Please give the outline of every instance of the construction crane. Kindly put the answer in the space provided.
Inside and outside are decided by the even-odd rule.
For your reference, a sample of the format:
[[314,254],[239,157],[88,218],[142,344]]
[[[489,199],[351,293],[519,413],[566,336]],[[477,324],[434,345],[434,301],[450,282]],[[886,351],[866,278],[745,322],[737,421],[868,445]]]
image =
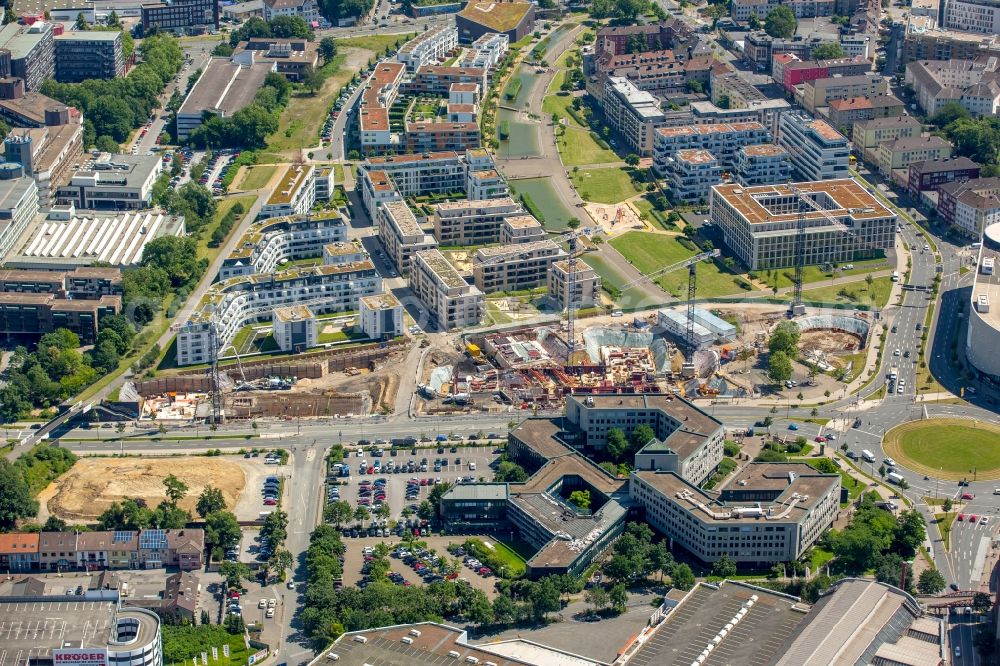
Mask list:
[[797,208],[796,235],[794,246],[794,275],[793,298],[789,311],[789,315],[796,316],[803,314],[805,310],[802,297],[803,285],[803,273],[805,261],[805,245],[807,213],[802,204],[819,213],[838,230],[850,235],[848,227],[834,217],[794,184],[787,184],[788,190],[797,197],[800,204]]
[[685,363],[682,369],[682,373],[689,376],[694,374],[693,354],[697,347],[694,334],[694,318],[696,287],[696,266],[702,261],[720,256],[720,250],[714,249],[694,256],[645,275],[624,285],[619,291],[623,292],[647,281],[652,281],[661,276],[683,268],[688,268],[687,318],[684,341],[686,348]]

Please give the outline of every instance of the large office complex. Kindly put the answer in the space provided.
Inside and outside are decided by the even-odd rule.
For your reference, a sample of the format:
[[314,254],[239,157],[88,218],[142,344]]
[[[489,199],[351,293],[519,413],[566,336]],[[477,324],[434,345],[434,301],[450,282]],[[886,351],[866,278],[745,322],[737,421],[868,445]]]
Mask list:
[[485,296],[477,287],[469,284],[437,249],[433,248],[414,252],[410,277],[411,287],[415,295],[424,303],[439,329],[445,331],[457,328],[478,325],[482,320],[485,310]]
[[172,0],[168,2],[157,2],[141,4],[141,19],[143,30],[148,31],[153,28],[180,34],[198,34],[208,30],[219,28],[219,7],[220,3],[215,0]]
[[0,67],[0,73],[6,76],[22,79],[25,91],[37,91],[45,80],[55,75],[55,54],[53,24],[43,21],[37,21],[30,25],[22,25],[16,22],[7,23],[0,31],[0,48],[10,52],[0,63],[8,66]]
[[204,67],[201,76],[188,93],[176,115],[178,139],[183,141],[202,124],[206,113],[217,115],[224,118],[230,117],[250,104],[269,73],[276,70],[276,65],[272,60],[251,64],[245,64],[225,58],[212,57]]
[[38,212],[39,208],[37,186],[31,178],[20,177],[15,179],[7,180],[0,180],[0,257],[7,255],[26,228],[28,224]]
[[[710,218],[722,231],[724,240],[735,256],[752,270],[794,266],[797,243],[796,226],[800,217],[805,219],[805,241],[801,243],[806,265],[848,261],[889,251],[894,245],[896,215],[853,179],[836,179],[816,182],[795,183],[796,192],[786,185],[747,187],[736,185],[720,185],[713,188],[710,200]],[[800,201],[800,196],[808,197],[825,212],[818,211]],[[827,217],[837,220],[835,226]]]
[[71,171],[80,163],[83,152],[83,132],[84,128],[82,123],[69,123],[37,127],[12,129],[3,144],[5,162],[20,164],[25,175],[34,179],[38,188],[39,207],[46,210],[53,204],[55,190],[69,182]]
[[145,209],[151,205],[153,187],[162,169],[162,161],[158,155],[128,155],[114,154],[87,161],[71,177],[69,183],[57,189],[55,195],[56,202],[60,204],[71,204],[80,209],[124,211]]
[[55,77],[58,82],[73,83],[89,79],[111,79],[124,75],[125,59],[122,41],[122,32],[116,31],[68,31],[55,37]]
[[784,113],[779,118],[779,129],[777,143],[788,152],[792,166],[801,179],[811,181],[843,178],[848,176],[850,152],[847,138],[823,120],[815,120],[803,114],[795,113]]

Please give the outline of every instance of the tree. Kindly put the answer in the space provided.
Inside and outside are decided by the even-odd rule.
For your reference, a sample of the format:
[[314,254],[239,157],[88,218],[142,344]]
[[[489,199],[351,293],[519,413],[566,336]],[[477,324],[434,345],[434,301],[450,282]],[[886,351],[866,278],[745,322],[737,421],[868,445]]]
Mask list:
[[685,563],[675,564],[670,575],[673,586],[682,590],[690,590],[694,585],[696,579],[689,565]]
[[89,29],[89,25],[83,12],[79,12],[74,25],[74,30],[81,31],[86,31]]
[[619,582],[612,587],[610,591],[610,599],[612,607],[618,612],[621,613],[627,609],[627,605],[628,595],[624,583]]
[[595,612],[599,612],[610,605],[610,596],[607,590],[602,585],[595,585],[585,592],[585,601],[592,606]]
[[591,503],[591,496],[589,490],[577,490],[570,493],[568,501],[581,510],[589,510]]
[[942,574],[936,569],[925,569],[919,577],[917,588],[921,594],[931,595],[936,594],[944,590],[946,586],[946,582]]
[[529,475],[526,470],[518,464],[508,461],[502,461],[498,464],[495,476],[495,480],[499,482],[503,482],[522,483],[527,481]]
[[510,624],[517,618],[517,608],[515,602],[508,596],[501,594],[494,599],[492,607],[494,620],[498,623],[503,624]]
[[318,70],[310,66],[307,66],[304,71],[302,77],[302,82],[305,87],[308,88],[313,95],[322,87],[325,79],[322,73]]
[[291,553],[285,549],[275,549],[268,561],[268,567],[279,573],[279,578],[283,578],[286,570],[292,567],[294,559]]
[[783,352],[771,352],[768,357],[768,376],[770,380],[776,383],[784,382],[791,378],[792,374],[792,366],[790,358]]
[[844,52],[840,44],[836,42],[825,42],[813,48],[811,56],[815,60],[828,60],[842,58],[845,56]]
[[748,24],[751,30],[761,30],[762,24],[759,18],[755,12],[749,16]]
[[973,118],[968,110],[957,102],[952,101],[947,103],[940,108],[935,114],[928,118],[928,122],[939,128],[944,128],[957,120],[967,120]]
[[713,563],[712,571],[712,575],[724,578],[728,578],[737,574],[737,566],[734,560],[729,555],[724,553],[717,561]]
[[640,424],[633,429],[630,438],[629,453],[634,454],[651,442],[655,437],[655,433],[649,425],[645,424]]
[[319,52],[325,63],[330,63],[336,55],[337,51],[335,38],[330,37],[325,37],[319,41]]
[[617,581],[627,581],[634,577],[636,570],[636,565],[634,560],[622,554],[617,554],[603,565],[602,570],[610,579]]
[[884,464],[881,464],[878,470],[879,475],[883,480],[887,474],[887,470]]
[[241,529],[235,515],[227,511],[219,510],[208,515],[205,519],[205,537],[207,543],[219,546],[225,550],[235,547],[241,541]]
[[17,21],[17,17],[16,15],[9,5],[4,12],[2,24],[5,25]]
[[355,513],[349,502],[341,500],[327,505],[324,509],[324,521],[335,523],[339,530],[342,524],[348,522]]
[[63,520],[55,516],[50,515],[42,526],[41,531],[46,532],[57,532],[68,531],[68,524]]
[[629,153],[625,158],[625,163],[629,166],[633,167],[637,166],[640,162],[640,157],[634,153]]
[[971,605],[974,610],[979,613],[983,613],[989,610],[992,606],[992,600],[989,594],[982,592],[976,592],[973,596]]
[[944,499],[942,506],[943,510],[947,513],[950,513],[954,507],[952,499],[949,497]]
[[248,565],[237,561],[224,561],[219,568],[219,572],[226,581],[227,588],[232,588],[239,587],[243,580],[250,580],[252,573]]
[[418,517],[424,520],[429,520],[433,518],[434,512],[433,505],[427,500],[423,500],[418,506],[417,513]]
[[767,34],[775,38],[791,38],[795,34],[797,27],[797,21],[791,8],[785,5],[779,5],[770,11],[767,15],[764,24],[764,28]]
[[580,219],[575,217],[571,217],[567,222],[567,227],[572,230],[574,230],[580,227],[581,223]]
[[120,152],[120,146],[113,138],[107,135],[102,135],[96,138],[95,147],[98,151],[110,153],[114,154]]
[[35,516],[38,510],[38,502],[32,498],[29,485],[18,469],[4,458],[0,458],[0,528],[4,531],[12,530],[19,519]]
[[465,615],[469,621],[476,625],[480,626],[488,624],[493,620],[494,612],[488,597],[481,590],[473,589],[471,600],[465,604]]
[[163,480],[163,484],[165,488],[168,501],[174,506],[183,498],[189,489],[186,483],[185,483],[172,474],[168,474]]
[[609,456],[614,460],[620,460],[624,455],[628,448],[628,443],[623,432],[617,428],[612,428],[607,431],[606,440],[606,449]]
[[801,336],[801,332],[797,324],[791,321],[782,321],[775,328],[768,341],[768,348],[770,352],[783,352],[790,358],[794,358],[797,356],[798,344]]
[[203,518],[215,512],[224,510],[226,507],[226,502],[221,490],[212,486],[206,486],[199,496],[196,506],[196,512]]
[[660,573],[660,580],[662,581],[663,574],[669,571],[674,564],[674,558],[668,547],[666,541],[661,541],[649,550],[649,556],[651,569]]
[[363,522],[369,519],[370,515],[369,509],[363,506],[358,506],[354,511],[354,519],[359,522]]
[[558,611],[561,607],[559,590],[550,578],[550,576],[542,579],[530,587],[528,594],[528,600],[530,605],[532,618],[537,622],[542,622],[547,614]]
[[631,34],[626,45],[626,53],[631,54],[638,53],[642,53],[648,50],[647,42],[644,35],[638,34]]

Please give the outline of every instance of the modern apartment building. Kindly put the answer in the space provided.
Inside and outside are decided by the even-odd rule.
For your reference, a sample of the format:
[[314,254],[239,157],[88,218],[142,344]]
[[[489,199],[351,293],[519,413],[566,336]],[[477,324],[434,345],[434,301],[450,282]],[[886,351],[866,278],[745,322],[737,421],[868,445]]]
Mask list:
[[390,201],[401,201],[402,197],[390,178],[384,171],[375,171],[362,168],[358,168],[356,178],[356,190],[360,192],[363,205],[370,219],[374,222],[378,214],[378,208]]
[[405,138],[405,147],[408,152],[415,153],[421,153],[445,151],[464,151],[470,149],[478,149],[481,145],[481,136],[478,122],[419,121],[406,123]]
[[517,291],[546,285],[548,272],[553,262],[565,256],[561,248],[552,240],[545,239],[528,243],[481,248],[474,253],[472,260],[473,277],[475,286],[486,294],[507,291]]
[[940,185],[937,210],[942,218],[958,230],[968,236],[977,239],[981,238],[985,229],[1000,220],[1000,178],[976,178],[961,182],[954,182]]
[[548,237],[540,221],[528,214],[506,217],[500,225],[500,244],[505,245],[534,242]]
[[358,263],[339,265],[328,265],[282,271],[278,273],[236,277],[215,284],[202,299],[197,309],[180,329],[177,336],[177,365],[188,365],[209,362],[212,352],[212,329],[216,331],[218,350],[226,349],[242,326],[263,321],[272,321],[274,309],[305,304],[316,314],[358,310],[360,297],[383,292],[381,280],[370,260]]
[[[846,262],[887,251],[894,246],[896,216],[863,187],[852,179],[832,179],[816,182],[795,183],[799,195],[785,185],[749,187],[728,184],[714,187],[710,199],[710,219],[721,229],[725,243],[737,258],[753,271],[794,266],[798,240],[796,230],[801,216],[805,218],[805,238],[802,244],[806,265]],[[815,211],[800,201],[800,195],[808,197],[826,212]],[[837,221],[837,226],[830,222],[827,215]]]
[[776,83],[783,86],[789,94],[794,94],[796,87],[809,81],[826,78],[838,75],[847,76],[855,76],[870,72],[872,68],[872,62],[861,56],[818,61],[804,60],[791,53],[773,54],[772,61],[772,77]]
[[701,149],[687,149],[674,152],[673,156],[665,158],[663,167],[665,179],[669,187],[671,199],[676,202],[693,203],[707,200],[711,187],[721,182],[722,168],[718,160],[709,151]]
[[922,192],[935,192],[941,186],[948,183],[965,181],[980,178],[981,165],[966,157],[956,157],[942,160],[930,160],[909,165],[907,183],[907,188],[911,196],[919,197]]
[[731,16],[738,21],[748,21],[751,15],[755,15],[762,21],[773,8],[782,5],[790,7],[798,18],[810,18],[833,15],[835,6],[835,0],[734,0],[731,9]]
[[404,64],[410,72],[414,72],[424,65],[431,65],[446,59],[447,55],[458,46],[458,31],[454,25],[438,25],[409,41],[401,47],[397,53],[396,59]]
[[981,56],[1000,55],[1000,36],[934,28],[937,18],[911,16],[906,25],[900,62],[904,64],[919,60],[974,60]]
[[815,120],[803,114],[795,113],[787,113],[780,116],[777,144],[788,151],[793,168],[803,180],[815,181],[842,178],[848,175],[850,152],[847,139],[824,120]]
[[55,79],[63,83],[74,83],[89,79],[113,79],[123,75],[125,67],[125,58],[122,43],[122,33],[118,31],[68,31],[54,37]]
[[490,70],[496,67],[508,52],[509,48],[509,37],[502,33],[488,33],[482,35],[473,42],[470,48],[466,49],[458,65],[464,67],[484,68]]
[[446,331],[458,328],[478,325],[482,320],[485,310],[485,301],[483,293],[476,287],[469,284],[436,248],[418,251],[414,255],[411,276],[411,287],[415,295],[426,305],[428,312],[433,318],[440,331]]
[[280,351],[286,352],[303,353],[309,348],[317,346],[318,336],[318,324],[316,316],[308,306],[302,305],[274,308],[272,322],[272,335]]
[[178,34],[199,34],[207,30],[219,30],[219,2],[215,0],[171,0],[173,1],[141,4],[141,18],[143,30],[147,32],[154,28]]
[[10,67],[1,67],[0,71],[4,76],[22,79],[25,91],[37,91],[45,80],[54,77],[55,70],[54,24],[44,21],[37,21],[30,25],[22,25],[17,22],[9,22],[0,29],[0,48],[8,52],[2,60],[8,62]]
[[638,155],[645,156],[651,155],[654,147],[654,129],[666,125],[666,118],[660,106],[659,99],[649,92],[640,89],[628,78],[613,76],[607,78],[604,88],[603,109],[609,125],[622,136],[629,148]]
[[710,89],[712,102],[718,105],[737,109],[748,108],[755,103],[768,99],[758,88],[744,78],[743,73],[731,71],[725,68],[719,68],[712,71]]
[[607,52],[596,58],[594,65],[594,74],[587,80],[587,89],[600,103],[604,103],[609,78],[628,79],[636,89],[652,94],[665,95],[679,94],[685,92],[688,79],[686,68],[687,57],[683,55],[678,55],[668,49],[635,53],[614,54]]
[[943,28],[990,35],[1000,35],[1000,7],[987,0],[942,0]]
[[382,60],[378,63],[370,76],[362,93],[358,111],[359,139],[363,153],[372,154],[387,152],[395,152],[400,146],[398,134],[394,134],[390,131],[388,111],[397,96],[406,68],[402,63]]
[[405,275],[411,272],[413,257],[419,251],[438,247],[437,241],[421,227],[412,211],[404,201],[385,202],[378,210],[378,220],[379,238],[388,256],[392,261],[401,275]]
[[389,292],[381,294],[362,297],[360,301],[360,326],[367,337],[373,340],[389,340],[404,335],[404,310],[402,304]]
[[629,50],[629,42],[639,39],[645,41],[645,51],[652,51],[670,49],[680,52],[685,51],[694,30],[680,18],[669,18],[657,24],[603,26],[598,30],[595,45],[595,52],[600,55],[605,53],[624,54]]
[[667,159],[673,157],[679,150],[707,150],[717,159],[723,168],[730,168],[734,161],[738,150],[744,146],[771,142],[771,133],[759,122],[707,124],[657,128],[654,132],[653,169],[662,176],[667,173]]
[[323,256],[325,247],[331,244],[344,243],[347,239],[347,227],[338,212],[329,211],[321,214],[303,216],[271,218],[257,221],[250,226],[220,267],[218,279],[224,281],[234,277],[273,273],[278,266],[286,262]]
[[879,158],[878,165],[880,173],[886,177],[892,177],[894,170],[901,169],[907,170],[911,164],[920,163],[930,160],[942,160],[951,157],[953,148],[952,144],[942,137],[932,135],[927,137],[922,136],[898,139],[881,143],[879,147]]
[[451,86],[455,84],[471,83],[478,86],[481,96],[488,88],[488,70],[484,68],[472,68],[456,66],[423,65],[416,71],[411,80],[405,82],[402,87],[409,93],[447,97]]
[[738,151],[733,167],[732,176],[735,182],[747,187],[761,185],[777,184],[790,182],[792,170],[789,153],[783,147],[773,144],[767,143],[742,147]]
[[566,309],[570,303],[576,309],[590,307],[600,303],[601,299],[601,278],[599,274],[583,261],[576,261],[572,276],[568,260],[560,260],[552,263],[549,271],[547,281],[548,296],[553,299],[557,310],[561,311]]
[[38,192],[36,182],[30,178],[23,177],[10,180],[0,180],[0,259],[8,254],[39,210]]
[[810,466],[800,463],[751,463],[715,492],[707,492],[673,472],[635,470],[630,477],[629,498],[645,508],[645,521],[676,545],[680,545],[703,562],[715,562],[725,555],[739,564],[762,566],[773,563],[798,560],[831,527],[838,516],[841,484],[839,474],[819,474]]
[[280,16],[292,16],[299,17],[310,24],[319,21],[322,17],[318,4],[315,0],[263,0],[262,5],[263,19],[270,21]]
[[162,170],[162,161],[158,155],[131,155],[115,154],[102,156],[84,163],[83,168],[75,172],[66,185],[58,188],[55,193],[55,201],[60,204],[71,204],[80,209],[97,210],[138,210],[151,207],[153,187]]
[[309,165],[293,165],[288,167],[281,180],[262,207],[258,217],[265,219],[275,217],[293,215],[307,215],[316,201],[315,168]]
[[434,236],[440,244],[448,246],[461,245],[480,245],[500,242],[501,224],[506,217],[524,214],[523,208],[510,197],[493,199],[479,200],[468,199],[434,205],[431,217]]

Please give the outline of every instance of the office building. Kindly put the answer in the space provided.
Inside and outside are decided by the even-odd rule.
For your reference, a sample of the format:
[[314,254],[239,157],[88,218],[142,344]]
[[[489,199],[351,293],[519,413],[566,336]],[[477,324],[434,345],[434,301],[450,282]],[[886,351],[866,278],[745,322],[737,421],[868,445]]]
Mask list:
[[272,325],[272,335],[280,351],[286,352],[303,353],[308,349],[317,346],[318,334],[318,323],[316,317],[308,306],[301,305],[275,308],[273,312]]
[[6,76],[22,79],[25,91],[31,92],[37,91],[45,80],[53,77],[55,73],[55,54],[53,24],[42,20],[29,25],[22,25],[16,22],[5,24],[0,31],[0,48],[9,52],[4,59],[9,61],[9,72],[6,67],[0,68],[0,73]]
[[274,310],[282,307],[307,305],[313,313],[318,314],[358,310],[360,297],[383,292],[381,280],[370,260],[358,263],[339,265],[328,265],[282,271],[270,274],[237,277],[214,284],[203,298],[197,309],[181,327],[177,335],[177,363],[182,366],[208,362],[212,356],[211,330],[215,330],[219,350],[226,350],[239,330],[249,324],[272,320]]
[[838,75],[845,76],[854,76],[864,74],[872,70],[872,62],[861,56],[820,61],[816,60],[804,60],[791,53],[773,54],[772,61],[772,77],[774,81],[785,88],[786,92],[793,94],[796,87],[809,81],[831,77]]
[[57,189],[55,195],[56,203],[66,205],[70,204],[77,208],[92,210],[135,211],[147,208],[152,204],[153,187],[162,170],[162,161],[158,155],[138,155],[106,154],[96,159],[85,162],[82,169],[78,170],[72,175],[68,184]]
[[477,287],[469,285],[466,281],[438,250],[434,248],[415,252],[411,274],[411,287],[415,295],[424,303],[437,326],[442,331],[471,326],[477,326],[482,320],[485,309],[484,295]]
[[83,120],[82,115],[77,109],[65,106],[58,101],[36,92],[25,92],[23,79],[0,79],[0,118],[14,127],[26,127],[30,128],[68,124],[82,124]]
[[836,474],[821,474],[803,463],[751,463],[715,492],[709,494],[672,471],[634,471],[630,479],[629,492],[631,498],[645,508],[645,521],[703,562],[715,562],[725,555],[739,564],[758,566],[797,560],[832,526],[838,515],[840,498],[840,476]]
[[360,326],[367,337],[372,340],[391,340],[404,334],[404,309],[401,303],[390,292],[376,295],[365,296],[359,299],[360,311]]
[[561,248],[553,241],[546,239],[534,242],[477,249],[473,255],[472,262],[474,285],[487,294],[499,292],[531,289],[546,285],[548,272],[553,262],[565,256]]
[[467,199],[433,205],[431,217],[434,236],[440,244],[448,246],[483,245],[499,242],[502,222],[506,217],[524,214],[523,208],[510,197],[480,200]]
[[947,29],[990,35],[1000,35],[1000,7],[987,0],[942,0],[943,27]]
[[735,160],[738,149],[744,146],[771,142],[771,133],[759,122],[707,124],[657,128],[654,133],[653,169],[662,176],[667,173],[667,160],[681,150],[706,150],[712,154],[723,168],[730,169]]
[[721,182],[722,170],[718,160],[709,151],[701,149],[687,149],[674,152],[672,157],[666,157],[663,163],[664,176],[669,188],[671,199],[676,202],[693,203],[706,201],[711,187]]
[[912,86],[919,107],[929,116],[933,115],[946,105],[953,102],[957,103],[975,116],[989,116],[996,115],[1000,106],[1000,74],[997,58],[981,58],[977,60],[921,60],[906,64],[905,82]]
[[961,182],[980,178],[981,165],[966,157],[955,157],[941,160],[931,160],[910,164],[908,168],[907,188],[911,196],[918,197],[924,192],[936,192],[941,185],[954,182]]
[[116,268],[100,268],[83,267],[65,271],[25,270],[14,269],[0,270],[0,293],[25,293],[54,294],[60,298],[81,299],[97,299],[106,295],[121,295],[123,291],[120,270]]
[[459,40],[463,43],[471,43],[486,35],[496,33],[506,34],[511,43],[518,42],[532,32],[535,19],[535,6],[531,3],[518,0],[502,0],[494,2],[472,0],[454,17],[459,35]]
[[630,80],[625,77],[608,77],[604,87],[603,108],[608,124],[623,137],[630,150],[641,156],[647,156],[652,154],[654,146],[654,129],[666,125],[666,118],[660,107],[659,100],[651,93],[640,89]]
[[0,258],[4,257],[12,250],[14,245],[39,210],[37,187],[34,181],[29,178],[22,177],[9,180],[0,180]]
[[274,64],[274,71],[293,82],[302,82],[308,73],[320,67],[318,45],[305,39],[281,38],[266,37],[268,38],[253,38],[238,44],[232,56],[232,61],[247,66],[257,63],[263,66],[269,63]]
[[777,143],[788,152],[793,168],[801,179],[814,181],[843,178],[848,175],[850,153],[847,139],[825,121],[813,119],[801,113],[788,113],[780,115],[778,138]]
[[122,33],[118,31],[67,31],[55,37],[54,43],[55,55],[55,79],[62,83],[74,83],[89,79],[113,79],[123,75],[125,68],[125,58],[122,43]]
[[188,93],[176,114],[178,138],[182,141],[187,139],[202,123],[207,112],[225,118],[230,117],[250,104],[269,73],[277,70],[274,61],[246,64],[225,58],[212,57],[203,68],[201,76]]
[[854,76],[841,76],[824,78],[808,81],[797,87],[795,93],[796,101],[811,113],[815,114],[818,109],[827,105],[831,100],[882,95],[888,91],[888,83],[885,77],[875,73],[866,73]]
[[220,3],[215,0],[172,0],[168,2],[160,2],[141,5],[141,19],[143,30],[147,32],[154,28],[161,30],[178,34],[200,34],[208,30],[219,30],[219,7]]
[[0,333],[10,336],[34,338],[62,327],[76,334],[83,345],[93,344],[96,340],[99,322],[103,317],[121,313],[121,296],[102,296],[96,299],[80,300],[60,298],[50,293],[0,293]]
[[334,210],[321,214],[291,217],[279,217],[256,221],[250,226],[224,261],[219,271],[218,279],[222,281],[235,277],[272,273],[281,265],[287,262],[320,257],[324,255],[324,248],[330,244],[343,244],[347,239],[347,230],[343,219]]
[[22,165],[24,174],[34,179],[38,188],[39,209],[47,210],[55,201],[56,190],[69,182],[73,168],[80,164],[83,153],[83,125],[78,122],[58,125],[33,128],[13,128],[6,138],[3,144],[5,162]]
[[262,207],[258,217],[265,219],[273,217],[308,214],[316,200],[315,167],[308,165],[291,165],[286,171],[266,202]]
[[[713,188],[710,199],[710,218],[721,230],[726,244],[737,258],[752,270],[763,270],[793,266],[798,243],[795,229],[801,216],[805,221],[805,238],[801,245],[804,252],[804,265],[846,262],[888,251],[894,246],[896,216],[854,179],[833,179],[816,182],[795,183],[799,195],[785,185],[746,187],[738,185],[720,185]],[[800,195],[808,197],[826,212],[821,213],[806,207],[804,214]],[[828,216],[837,221],[837,226],[830,222]]]
[[789,154],[783,147],[774,144],[766,143],[742,147],[738,150],[733,166],[732,176],[734,181],[744,186],[750,186],[786,183],[790,181],[792,169]]
[[1000,178],[990,177],[972,179],[960,182],[946,183],[938,187],[938,202],[937,211],[942,219],[967,236],[978,239],[982,236],[984,230],[1000,220]]
[[547,288],[549,297],[554,300],[557,311],[563,311],[571,304],[576,310],[600,304],[601,300],[601,278],[599,274],[583,261],[576,261],[571,275],[569,260],[561,260],[552,263],[547,278]]
[[401,275],[405,275],[411,272],[413,257],[417,252],[437,247],[437,241],[421,227],[412,211],[404,201],[393,201],[385,203],[378,208],[378,221],[379,238],[387,254]]

